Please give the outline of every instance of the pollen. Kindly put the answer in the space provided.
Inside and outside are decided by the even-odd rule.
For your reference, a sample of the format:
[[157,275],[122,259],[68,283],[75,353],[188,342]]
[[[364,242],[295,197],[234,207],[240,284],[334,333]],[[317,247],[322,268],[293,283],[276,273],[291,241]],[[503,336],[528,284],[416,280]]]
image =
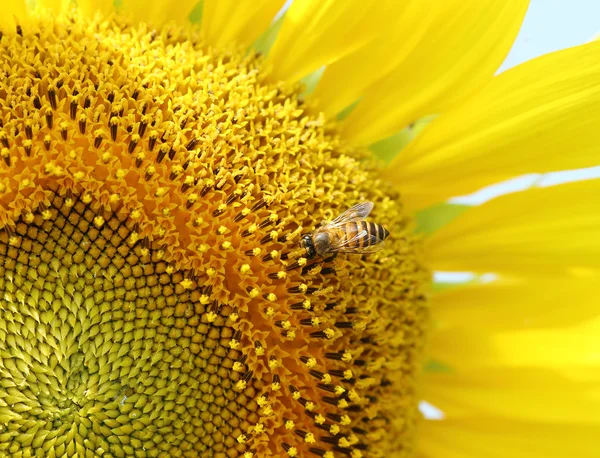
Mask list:
[[[124,18],[84,20],[75,13],[39,18],[0,33],[0,270],[1,321],[0,456],[201,456],[222,458],[300,456],[386,457],[401,449],[400,457],[410,455],[418,409],[415,382],[422,355],[429,311],[425,299],[429,281],[411,219],[404,214],[400,196],[380,176],[378,165],[363,151],[346,145],[334,122],[323,122],[317,107],[301,99],[302,86],[274,80],[259,55],[243,50],[209,48],[193,31],[128,24]],[[324,259],[309,258],[299,238],[359,201],[374,201],[373,219],[391,231],[383,251],[367,255],[341,254]]]

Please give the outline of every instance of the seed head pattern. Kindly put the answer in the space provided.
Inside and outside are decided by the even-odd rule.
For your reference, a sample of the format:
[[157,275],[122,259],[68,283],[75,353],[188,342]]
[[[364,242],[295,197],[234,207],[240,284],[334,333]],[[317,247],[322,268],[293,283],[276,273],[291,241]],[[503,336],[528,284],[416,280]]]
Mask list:
[[[301,98],[299,85],[270,80],[259,56],[234,49],[211,49],[192,33],[172,27],[157,30],[118,19],[88,21],[74,15],[46,17],[1,34],[0,103],[0,456],[161,457],[381,457],[409,453],[417,414],[415,379],[420,365],[428,313],[425,297],[429,275],[421,262],[420,247],[397,194],[378,177],[377,167],[365,152],[345,146],[335,127]],[[391,230],[384,250],[373,255],[307,260],[299,246],[300,236],[359,201],[375,201],[374,219]]]

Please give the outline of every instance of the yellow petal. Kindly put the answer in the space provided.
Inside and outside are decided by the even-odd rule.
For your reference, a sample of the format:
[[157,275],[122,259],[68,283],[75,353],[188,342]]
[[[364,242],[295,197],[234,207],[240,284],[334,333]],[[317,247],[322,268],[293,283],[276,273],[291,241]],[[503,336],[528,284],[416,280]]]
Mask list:
[[421,0],[414,0],[403,2],[398,2],[401,9],[396,14],[390,17],[394,22],[382,28],[382,33],[372,43],[341,59],[334,62],[326,68],[312,96],[319,102],[319,108],[323,110],[327,116],[333,116],[359,98],[368,86],[387,75],[396,67],[402,64],[407,55],[414,49],[427,31],[435,16],[439,15],[442,10],[440,0],[425,2]]
[[[571,276],[566,278],[540,278],[513,280],[502,279],[491,283],[473,284],[461,287],[447,289],[432,296],[432,303],[437,321],[449,326],[466,325],[474,329],[489,329],[494,330],[570,326],[599,315],[597,294],[600,276],[575,277]],[[570,308],[569,304],[578,304]]]
[[381,25],[389,23],[389,18],[403,10],[403,4],[394,0],[295,0],[287,12],[277,39],[267,57],[267,62],[273,66],[273,75],[280,79],[296,80],[361,48],[372,41],[381,31]]
[[598,164],[598,145],[600,141],[600,130],[596,128],[600,122],[600,41],[553,53],[525,63],[496,77],[481,90],[432,122],[413,143],[406,148],[389,167],[389,176],[394,178],[406,196],[416,202],[413,206],[422,207],[453,196],[466,194],[489,184],[530,172],[543,172],[579,168]]
[[146,0],[122,0],[120,11],[133,19],[134,21],[145,22],[155,25],[173,21],[179,24],[184,24],[188,23],[188,17],[190,13],[199,0],[179,0],[174,4],[167,1],[156,1],[150,2]]
[[56,12],[67,11],[72,4],[72,0],[36,0],[36,7],[43,9],[47,9]]
[[552,423],[563,423],[600,424],[600,385],[597,380],[583,382],[570,379],[564,375],[548,369],[516,368],[477,368],[450,373],[426,373],[423,379],[424,384],[423,395],[427,401],[443,411],[448,416],[454,418],[475,415],[496,415],[524,420],[541,421]]
[[418,450],[422,457],[431,458],[562,458],[570,457],[587,458],[597,458],[600,447],[600,437],[597,426],[572,424],[551,424],[540,422],[529,422],[490,416],[474,416],[467,418],[423,422],[419,432]]
[[259,37],[267,28],[276,14],[284,4],[286,0],[205,0],[202,29],[203,34],[209,43],[216,46],[223,46],[229,43],[249,45]]
[[596,369],[600,363],[600,323],[596,320],[567,328],[551,328],[535,330],[487,332],[466,327],[456,327],[435,331],[431,338],[431,354],[446,366],[457,370],[477,368],[485,370],[490,367],[544,367],[564,370],[573,366],[586,367]]
[[4,30],[12,32],[15,30],[17,24],[21,24],[28,16],[27,8],[25,0],[16,0],[2,6],[2,14],[0,14],[0,30]]
[[114,11],[114,0],[77,0],[77,5],[78,9],[84,16],[89,17],[93,17],[97,12],[105,16],[109,14]]
[[445,1],[423,38],[397,69],[367,90],[359,104],[346,120],[343,133],[354,143],[367,144],[388,136],[424,116],[442,112],[489,80],[506,56],[518,32],[528,5],[528,0],[495,0],[483,1],[472,0],[468,1]]
[[600,180],[589,180],[545,188],[537,188],[502,196],[463,213],[449,224],[433,234],[426,244],[430,267],[442,271],[459,271],[523,273],[529,276],[582,272],[588,269],[600,269],[600,198]]

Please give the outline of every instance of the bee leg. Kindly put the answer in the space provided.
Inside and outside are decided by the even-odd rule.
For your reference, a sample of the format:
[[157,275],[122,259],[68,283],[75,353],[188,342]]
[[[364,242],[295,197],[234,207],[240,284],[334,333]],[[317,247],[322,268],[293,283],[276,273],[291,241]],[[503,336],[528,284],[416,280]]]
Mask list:
[[323,263],[327,263],[332,262],[337,258],[338,254],[337,252],[334,252],[330,254],[332,255],[328,257],[324,259],[323,258]]

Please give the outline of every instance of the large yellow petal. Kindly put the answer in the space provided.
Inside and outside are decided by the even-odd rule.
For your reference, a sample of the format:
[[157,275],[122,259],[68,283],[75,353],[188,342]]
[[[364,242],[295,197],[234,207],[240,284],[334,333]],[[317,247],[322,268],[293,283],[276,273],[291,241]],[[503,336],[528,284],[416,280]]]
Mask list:
[[284,4],[286,0],[205,0],[203,17],[202,32],[209,43],[216,46],[223,46],[229,43],[249,45],[257,39],[267,28],[276,14]]
[[598,165],[598,146],[600,142],[600,84],[600,42],[595,42],[540,57],[507,71],[495,78],[481,90],[432,122],[412,144],[402,151],[388,169],[388,175],[396,181],[406,197],[413,201],[412,207],[423,207],[452,196],[467,194],[484,186],[525,173],[554,171]]
[[287,12],[278,36],[267,58],[267,62],[272,65],[274,78],[294,80],[298,79],[353,52],[358,50],[372,42],[375,37],[382,33],[382,29],[404,10],[403,2],[392,0],[295,0]]
[[79,11],[81,11],[84,16],[89,17],[93,17],[97,12],[105,16],[109,14],[114,11],[114,0],[77,0],[77,7]]
[[463,287],[449,288],[433,295],[432,300],[436,320],[449,326],[466,325],[474,329],[488,329],[492,330],[571,326],[593,317],[600,315],[597,295],[600,276],[570,276],[563,278],[538,278],[513,280],[503,279],[490,283],[468,285]]
[[21,24],[28,16],[27,6],[25,0],[16,0],[2,6],[2,12],[0,15],[0,31],[7,31],[14,32],[17,24]]
[[360,98],[366,88],[376,81],[387,75],[396,67],[402,64],[407,55],[414,49],[427,31],[434,18],[439,16],[445,10],[442,6],[443,0],[434,0],[427,2],[420,0],[414,0],[398,3],[405,9],[398,11],[397,16],[392,16],[394,22],[384,29],[381,35],[375,39],[371,45],[366,46],[351,54],[334,62],[325,69],[314,92],[312,97],[319,102],[319,108],[324,111],[327,116],[334,116],[343,109]]
[[72,4],[71,0],[36,0],[36,6],[42,9],[47,9],[56,12],[67,11],[71,4]]
[[449,271],[504,272],[512,274],[521,273],[532,276],[583,272],[587,269],[600,269],[600,180],[589,180],[545,188],[537,188],[502,196],[463,213],[449,224],[433,234],[426,244],[426,251],[429,257],[429,265],[436,270]]
[[173,21],[179,24],[187,24],[189,15],[192,10],[199,0],[178,0],[175,4],[166,1],[128,0],[123,0],[120,11],[130,17],[135,21],[146,22],[152,25],[157,25],[168,22]]
[[[431,354],[445,366],[459,370],[477,368],[485,370],[490,367],[528,367],[551,368],[564,371],[571,367],[580,367],[599,372],[600,356],[600,322],[595,320],[583,324],[566,328],[553,328],[532,330],[487,332],[466,327],[455,327],[436,330],[431,337]],[[581,377],[588,377],[583,372]],[[570,306],[576,307],[577,303]]]
[[388,136],[424,116],[442,112],[489,80],[506,56],[518,32],[528,5],[528,0],[442,1],[442,9],[435,17],[427,32],[409,56],[390,74],[367,89],[360,103],[347,119],[344,128],[345,136],[354,143],[367,144]]
[[493,416],[474,416],[469,418],[465,418],[423,422],[418,435],[419,439],[418,448],[421,457],[426,458],[562,458],[568,457],[587,458],[597,458],[600,447],[600,437],[597,426],[572,424],[551,424],[540,422],[517,421]]
[[570,379],[564,375],[548,369],[514,368],[489,368],[482,370],[476,368],[447,373],[426,373],[423,379],[423,395],[426,400],[440,409],[447,415],[454,418],[475,415],[498,415],[523,420],[542,421],[550,423],[567,423],[596,424],[600,426],[600,384],[598,379],[585,382]]

